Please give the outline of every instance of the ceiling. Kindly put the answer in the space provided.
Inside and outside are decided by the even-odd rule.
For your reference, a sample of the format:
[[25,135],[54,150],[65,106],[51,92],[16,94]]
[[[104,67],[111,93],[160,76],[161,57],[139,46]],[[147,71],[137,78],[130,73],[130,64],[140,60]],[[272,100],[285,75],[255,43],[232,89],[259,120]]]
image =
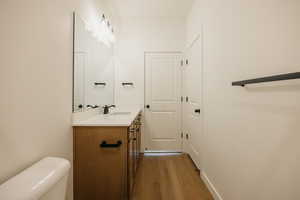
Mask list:
[[119,13],[117,13],[121,18],[124,17],[183,17],[187,16],[188,13],[194,1],[195,0],[107,0],[107,4],[108,3]]

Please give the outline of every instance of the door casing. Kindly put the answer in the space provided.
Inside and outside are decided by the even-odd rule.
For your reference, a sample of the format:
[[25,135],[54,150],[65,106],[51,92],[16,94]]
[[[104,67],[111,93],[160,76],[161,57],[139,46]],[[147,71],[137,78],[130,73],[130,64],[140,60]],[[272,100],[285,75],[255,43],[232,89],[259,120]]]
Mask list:
[[[145,108],[145,125],[144,130],[145,134],[144,139],[145,152],[182,152],[181,124],[181,64],[182,54],[179,52],[145,52],[145,105],[152,104],[150,109]],[[170,57],[170,59],[174,58],[174,63],[176,74],[176,83],[177,90],[175,96],[176,99],[172,99],[173,102],[169,101],[174,105],[168,106],[168,104],[164,109],[160,104],[153,105],[152,97],[153,91],[149,92],[150,89],[148,84],[152,84],[152,80],[149,82],[150,77],[152,78],[152,73],[149,68],[147,61],[152,57],[156,57],[154,56],[162,57],[166,56],[166,58]],[[168,129],[169,131],[171,127],[168,128],[161,124],[155,123],[162,126],[160,127],[154,127],[153,118],[156,118],[151,116],[149,112],[154,111],[156,115],[157,113],[156,120],[160,119],[158,118],[160,113],[163,119],[163,111],[166,114],[172,115],[172,110],[174,110],[174,106],[176,107],[177,114],[175,126],[178,128],[172,130],[175,132],[176,138],[159,138],[155,141],[157,141],[157,145],[153,144],[155,143],[153,138],[153,132],[159,132],[159,128],[161,130]],[[159,144],[160,140],[163,144],[165,141],[165,147]],[[179,143],[175,145],[175,139]],[[165,117],[166,120],[169,117]],[[162,101],[166,99],[160,100]]]

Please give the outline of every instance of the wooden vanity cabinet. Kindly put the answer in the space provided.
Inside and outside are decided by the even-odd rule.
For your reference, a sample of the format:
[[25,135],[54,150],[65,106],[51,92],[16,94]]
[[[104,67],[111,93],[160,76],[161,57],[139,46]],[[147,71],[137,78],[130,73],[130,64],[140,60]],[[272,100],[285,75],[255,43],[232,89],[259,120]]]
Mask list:
[[141,137],[140,126],[140,114],[130,127],[86,127],[82,126],[74,127],[74,131],[73,135],[74,141],[74,200],[128,200],[131,198],[133,189],[135,176],[138,166],[138,162],[140,155],[140,141]]
[[141,139],[141,115],[138,115],[138,116],[131,126],[129,127],[128,132],[128,158],[128,193],[130,197],[133,191],[134,183],[134,182],[138,167],[140,157]]
[[128,146],[128,192],[129,196],[131,196],[130,194],[132,193],[134,184],[135,166],[135,142],[134,137],[135,139],[135,133],[130,131],[130,127],[129,129]]

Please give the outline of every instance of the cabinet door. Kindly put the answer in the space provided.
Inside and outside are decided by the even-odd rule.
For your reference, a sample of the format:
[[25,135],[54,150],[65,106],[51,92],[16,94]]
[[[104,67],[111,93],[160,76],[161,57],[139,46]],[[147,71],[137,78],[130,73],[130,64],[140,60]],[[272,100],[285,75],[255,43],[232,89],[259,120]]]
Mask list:
[[141,150],[141,123],[139,120],[137,130],[137,154],[138,162],[139,162]]
[[127,128],[111,128],[79,127],[75,129],[74,138],[75,138],[74,145],[75,149],[74,161],[75,169],[74,173],[75,181],[74,188],[75,196],[75,200],[121,200],[126,199],[127,193],[126,183],[127,181]]
[[135,129],[133,142],[134,154],[134,178],[137,170],[137,158],[138,160],[137,155],[137,137],[136,126]]
[[128,135],[128,192],[130,197],[133,191],[134,182],[135,168],[135,157],[134,150],[134,131],[133,127],[130,127]]

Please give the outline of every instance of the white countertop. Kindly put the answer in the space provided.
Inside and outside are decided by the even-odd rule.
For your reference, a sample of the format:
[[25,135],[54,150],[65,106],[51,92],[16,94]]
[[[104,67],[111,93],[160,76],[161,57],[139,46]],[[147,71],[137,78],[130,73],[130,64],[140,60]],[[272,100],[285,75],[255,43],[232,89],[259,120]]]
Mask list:
[[102,127],[115,126],[126,127],[130,126],[142,109],[139,107],[132,107],[130,108],[120,108],[112,109],[110,113],[111,114],[103,115],[105,114],[100,114],[100,111],[90,116],[86,117],[73,117],[73,127],[84,126],[97,126]]

